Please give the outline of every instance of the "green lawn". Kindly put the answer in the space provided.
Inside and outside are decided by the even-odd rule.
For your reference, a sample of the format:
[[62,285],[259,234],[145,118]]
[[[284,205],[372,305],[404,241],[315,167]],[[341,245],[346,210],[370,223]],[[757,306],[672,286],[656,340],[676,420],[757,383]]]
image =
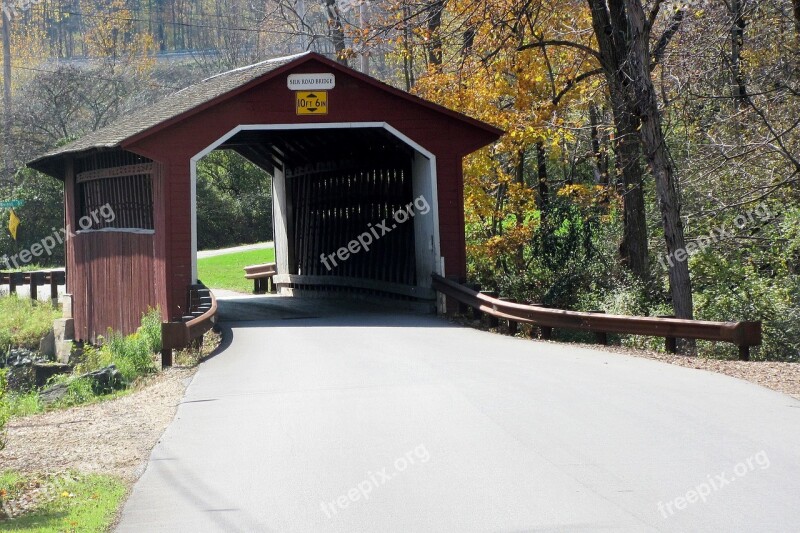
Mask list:
[[[0,530],[4,531],[48,533],[67,532],[103,532],[108,531],[126,494],[126,487],[122,481],[111,476],[93,474],[89,475],[70,473],[39,480],[35,485],[45,486],[46,500],[34,510],[12,520],[0,520]],[[14,472],[3,472],[0,476],[0,493],[11,499],[19,495],[26,487],[30,487],[32,480]]]
[[255,250],[207,258],[198,260],[198,277],[208,288],[224,289],[244,293],[253,293],[253,280],[245,280],[243,268],[251,265],[275,262],[275,254],[274,249]]

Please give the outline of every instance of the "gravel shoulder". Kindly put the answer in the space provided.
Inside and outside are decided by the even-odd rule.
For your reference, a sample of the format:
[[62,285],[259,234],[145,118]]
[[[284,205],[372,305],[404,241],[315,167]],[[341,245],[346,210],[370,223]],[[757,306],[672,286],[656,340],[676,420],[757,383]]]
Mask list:
[[8,443],[6,449],[0,452],[0,464],[3,468],[28,473],[57,472],[72,470],[88,473],[99,473],[116,475],[130,483],[140,475],[153,448],[173,418],[187,386],[197,368],[172,368],[157,374],[139,384],[131,394],[113,400],[11,420],[8,425]]

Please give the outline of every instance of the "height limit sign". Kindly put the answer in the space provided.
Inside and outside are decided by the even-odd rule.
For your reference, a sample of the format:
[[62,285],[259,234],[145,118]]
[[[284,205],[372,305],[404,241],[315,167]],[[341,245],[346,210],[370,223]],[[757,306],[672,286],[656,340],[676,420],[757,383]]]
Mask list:
[[328,95],[327,91],[299,91],[295,93],[296,95],[296,107],[298,115],[328,115]]

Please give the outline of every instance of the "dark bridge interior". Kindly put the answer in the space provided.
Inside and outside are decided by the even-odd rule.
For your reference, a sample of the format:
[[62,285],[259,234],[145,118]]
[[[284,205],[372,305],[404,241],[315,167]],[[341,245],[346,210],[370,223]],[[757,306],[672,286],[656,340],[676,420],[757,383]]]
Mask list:
[[[340,128],[342,129],[241,131],[218,148],[234,150],[277,178],[282,175],[285,180],[285,210],[275,209],[276,225],[285,224],[287,244],[286,251],[287,271],[294,276],[331,276],[413,286],[417,283],[414,222],[396,224],[391,215],[413,201],[412,164],[414,150],[382,128]],[[343,261],[335,254],[363,233],[371,233],[372,241],[369,251],[359,251]],[[391,231],[383,236],[384,230],[371,228],[385,221]],[[276,183],[273,194],[280,196],[282,187]],[[281,254],[281,247],[276,244],[276,253]],[[317,278],[311,285],[321,285]]]

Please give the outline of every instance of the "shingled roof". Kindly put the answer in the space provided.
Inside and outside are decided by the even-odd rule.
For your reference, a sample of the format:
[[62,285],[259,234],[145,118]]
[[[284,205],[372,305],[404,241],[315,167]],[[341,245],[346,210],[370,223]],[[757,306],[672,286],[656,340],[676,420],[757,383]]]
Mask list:
[[300,57],[308,55],[308,53],[263,61],[252,65],[231,70],[211,77],[169,95],[152,105],[125,116],[105,127],[90,133],[73,142],[53,150],[28,163],[29,166],[36,167],[45,160],[62,155],[78,153],[92,149],[118,147],[124,141],[236,89]]
[[348,74],[403,98],[484,130],[499,137],[504,131],[447,108],[420,98],[351,69],[342,66],[316,53],[306,52],[297,55],[267,60],[251,65],[231,70],[211,77],[171,94],[154,104],[132,112],[108,126],[88,134],[73,142],[53,150],[29,162],[28,166],[60,178],[59,161],[66,155],[96,150],[119,148],[129,141],[159,126],[172,121],[223,98],[228,94],[256,83],[266,75],[290,64],[314,59],[328,65],[332,68],[345,70]]

